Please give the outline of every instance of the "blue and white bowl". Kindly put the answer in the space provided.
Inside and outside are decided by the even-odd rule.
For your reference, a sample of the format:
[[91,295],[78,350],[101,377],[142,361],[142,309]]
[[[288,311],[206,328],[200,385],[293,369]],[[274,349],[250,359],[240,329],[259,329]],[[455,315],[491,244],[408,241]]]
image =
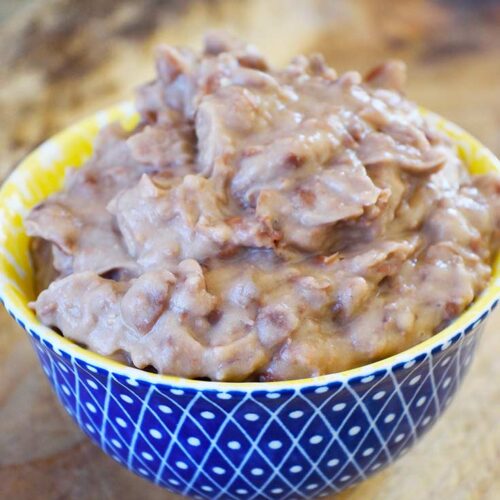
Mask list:
[[[40,323],[26,304],[34,298],[32,272],[23,220],[31,207],[62,186],[64,172],[68,167],[81,165],[90,153],[95,134],[107,122],[118,119],[129,129],[138,120],[129,103],[103,112],[74,126],[43,145],[19,166],[0,191],[0,297],[7,310],[28,333],[45,372],[63,406],[85,433],[109,455],[135,473],[175,492],[195,498],[228,499],[301,499],[326,496],[358,482],[391,463],[411,447],[434,423],[447,407],[468,369],[486,319],[498,302],[500,291],[500,259],[496,259],[492,283],[474,304],[450,326],[427,341],[405,352],[366,366],[337,374],[288,382],[260,383],[225,383],[196,381],[149,373],[119,364],[80,347]],[[475,140],[453,125],[432,115],[432,119],[453,138],[473,173],[500,169],[498,160]]]

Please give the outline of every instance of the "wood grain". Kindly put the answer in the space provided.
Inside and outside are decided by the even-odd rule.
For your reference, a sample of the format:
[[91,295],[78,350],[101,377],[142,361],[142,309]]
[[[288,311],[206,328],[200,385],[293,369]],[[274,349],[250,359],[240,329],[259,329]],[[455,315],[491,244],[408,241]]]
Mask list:
[[[0,28],[0,179],[4,177],[29,150],[58,130],[81,117],[129,95],[136,84],[152,76],[151,48],[158,42],[198,44],[205,28],[225,27],[257,44],[278,65],[298,52],[321,51],[338,70],[357,68],[362,70],[390,56],[404,59],[410,67],[408,93],[413,99],[462,125],[500,155],[500,2],[493,0],[428,1],[358,0],[212,0],[208,1],[154,0],[56,0],[32,1]],[[172,499],[177,498],[126,471],[89,442],[59,406],[31,350],[28,339],[2,310],[0,314],[0,499]],[[496,313],[490,322],[470,372],[460,392],[444,416],[413,450],[391,467],[338,497],[343,500],[500,499],[500,312]]]

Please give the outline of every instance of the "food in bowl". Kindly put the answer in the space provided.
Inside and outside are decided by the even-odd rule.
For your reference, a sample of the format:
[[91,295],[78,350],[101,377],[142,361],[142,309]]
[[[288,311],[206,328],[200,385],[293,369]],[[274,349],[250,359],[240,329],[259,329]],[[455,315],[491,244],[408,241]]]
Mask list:
[[491,275],[490,261],[499,244],[499,207],[500,177],[495,173],[471,177],[452,142],[429,122],[403,94],[404,68],[399,62],[386,62],[362,78],[356,71],[337,75],[319,55],[297,57],[283,70],[272,69],[254,47],[214,34],[207,36],[201,55],[188,49],[162,46],[157,51],[157,79],[139,89],[136,104],[142,120],[131,133],[114,124],[100,132],[92,158],[81,168],[70,173],[64,189],[36,206],[26,220],[27,233],[34,238],[33,252],[42,290],[33,305],[40,321],[101,355],[116,356],[133,365],[183,377],[230,381],[297,379],[345,370],[398,353],[426,339],[458,316],[485,287]]
[[[61,189],[64,173],[87,159],[97,132],[116,119],[129,131],[137,122],[138,116],[129,102],[105,109],[50,139],[23,161],[0,188],[0,302],[28,334],[40,362],[60,402],[83,431],[112,458],[142,477],[185,496],[196,498],[230,498],[239,499],[324,497],[347,488],[379,471],[405,453],[438,419],[450,403],[468,370],[487,318],[499,301],[500,254],[493,261],[493,277],[486,288],[456,320],[436,335],[401,353],[354,369],[306,379],[274,382],[226,382],[189,379],[150,373],[96,354],[59,335],[36,319],[28,304],[33,298],[33,267],[28,258],[29,239],[23,227],[26,213],[49,195]],[[500,172],[500,162],[480,143],[453,124],[429,112],[423,111],[431,128],[438,127],[452,140],[472,173]],[[495,177],[483,177],[481,189],[489,191],[492,203],[498,203]],[[51,245],[38,238],[33,256],[42,260],[52,253]],[[46,265],[39,267],[38,281],[42,284],[53,279]],[[120,273],[113,270],[105,276],[120,280]]]

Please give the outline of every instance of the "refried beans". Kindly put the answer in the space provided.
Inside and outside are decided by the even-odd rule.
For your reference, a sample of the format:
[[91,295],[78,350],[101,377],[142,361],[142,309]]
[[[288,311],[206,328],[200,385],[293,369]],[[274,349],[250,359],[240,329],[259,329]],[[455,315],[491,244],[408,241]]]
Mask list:
[[41,293],[32,305],[40,321],[99,354],[117,357],[135,366],[181,377],[231,381],[296,379],[341,371],[392,355],[427,339],[459,315],[485,287],[491,275],[490,263],[500,238],[500,179],[497,174],[470,177],[452,142],[423,117],[416,106],[402,95],[406,69],[402,63],[389,60],[363,77],[353,70],[339,75],[318,55],[298,56],[284,69],[272,69],[255,48],[223,34],[207,34],[202,54],[183,47],[159,46],[156,55],[157,78],[138,89],[137,106],[142,121],[131,133],[113,124],[100,132],[92,156],[82,168],[70,170],[63,190],[34,207],[27,220]]

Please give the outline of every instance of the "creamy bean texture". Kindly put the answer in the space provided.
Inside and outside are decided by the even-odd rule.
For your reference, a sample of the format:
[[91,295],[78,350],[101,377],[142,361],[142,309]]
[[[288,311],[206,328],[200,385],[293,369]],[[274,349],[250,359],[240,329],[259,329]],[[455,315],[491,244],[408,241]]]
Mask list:
[[354,71],[339,75],[318,55],[296,57],[285,69],[271,69],[254,47],[220,34],[208,34],[202,54],[186,48],[159,46],[156,56],[157,78],[138,89],[137,106],[142,121],[130,134],[114,124],[100,132],[92,158],[80,169],[70,171],[64,189],[35,207],[27,219],[41,292],[33,306],[42,322],[101,355],[117,357],[135,366],[182,377],[232,381],[294,379],[341,371],[392,355],[427,339],[461,313],[485,287],[490,276],[490,261],[498,246],[500,223],[500,178],[493,174],[471,178],[449,139],[430,125],[402,92],[405,76],[404,65],[391,60],[363,77]]

